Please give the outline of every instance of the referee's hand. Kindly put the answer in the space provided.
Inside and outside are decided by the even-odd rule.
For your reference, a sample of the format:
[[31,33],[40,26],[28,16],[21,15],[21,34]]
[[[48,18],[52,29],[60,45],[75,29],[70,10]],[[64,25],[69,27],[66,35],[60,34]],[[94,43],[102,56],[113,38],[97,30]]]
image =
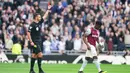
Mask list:
[[48,5],[48,10],[49,10],[53,7],[51,5]]
[[34,46],[34,44],[35,43],[31,42],[31,46]]
[[31,46],[35,47],[36,48],[37,48],[37,44],[36,46],[33,42],[31,42]]

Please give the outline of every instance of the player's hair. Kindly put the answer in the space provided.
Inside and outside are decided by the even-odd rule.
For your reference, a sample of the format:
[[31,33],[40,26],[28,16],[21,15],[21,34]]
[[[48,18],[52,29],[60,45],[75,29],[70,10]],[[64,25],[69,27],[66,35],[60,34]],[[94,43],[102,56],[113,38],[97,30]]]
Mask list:
[[34,19],[39,15],[41,15],[39,13],[35,13],[33,17]]
[[96,24],[101,26],[102,25],[104,24],[100,21],[96,21]]

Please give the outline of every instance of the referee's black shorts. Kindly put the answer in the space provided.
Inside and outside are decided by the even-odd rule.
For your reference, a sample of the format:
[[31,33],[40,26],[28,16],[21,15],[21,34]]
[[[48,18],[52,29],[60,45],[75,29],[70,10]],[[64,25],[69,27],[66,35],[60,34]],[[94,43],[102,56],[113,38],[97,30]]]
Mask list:
[[41,43],[42,42],[35,42],[33,43],[37,46],[30,46],[31,50],[31,53],[37,54],[41,52],[42,52]]

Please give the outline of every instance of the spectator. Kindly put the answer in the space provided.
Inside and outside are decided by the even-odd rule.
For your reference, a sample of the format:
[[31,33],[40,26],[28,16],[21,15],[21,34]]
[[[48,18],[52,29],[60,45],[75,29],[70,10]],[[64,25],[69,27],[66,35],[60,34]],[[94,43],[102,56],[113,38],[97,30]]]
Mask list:
[[68,4],[66,0],[62,0],[62,5],[65,9],[68,5]]
[[59,28],[57,24],[55,23],[54,23],[51,28],[52,33],[55,35],[58,33],[59,33]]
[[[63,37],[65,41],[68,39],[69,35],[68,31],[65,31]],[[67,28],[67,30],[68,30],[68,29]]]
[[97,50],[100,52],[104,52],[105,50],[105,39],[103,37],[99,37],[98,41],[99,39],[99,41],[98,45],[97,45],[99,49]]
[[51,52],[51,46],[50,37],[48,36],[46,36],[47,38],[43,43],[44,50],[45,54],[50,54]]
[[11,14],[12,12],[10,5],[9,7],[8,5],[6,12],[7,14]]
[[59,41],[57,40],[55,34],[51,42],[51,50],[54,51],[52,50],[56,51],[60,50],[58,49],[58,45]]
[[57,12],[60,16],[64,8],[62,5],[61,1],[59,1],[58,4]]
[[32,6],[33,4],[33,0],[29,0],[27,1],[29,6]]
[[84,25],[85,27],[84,22],[80,22],[80,23],[79,27],[82,33],[84,30]]
[[58,44],[59,52],[60,54],[64,54],[65,52],[65,41],[63,37],[61,35],[60,40]]
[[63,19],[60,19],[59,21],[59,25],[60,35],[63,35],[63,31],[64,23]]
[[17,43],[13,45],[12,50],[12,54],[14,54],[18,55],[22,54],[22,50],[21,52],[22,48],[21,45],[18,43]]
[[108,55],[110,55],[112,53],[113,49],[113,45],[112,38],[110,37],[107,43],[108,45]]
[[49,30],[48,32],[47,28],[45,28],[42,33],[42,42],[46,41],[47,39],[48,36],[51,42],[51,39],[49,35]]
[[75,24],[72,34],[73,39],[76,35],[77,34],[79,34],[79,38],[81,36],[81,32],[79,27],[76,25]]
[[27,11],[30,10],[30,5],[29,7],[27,0],[26,2],[25,0],[24,5],[22,5],[22,9],[23,11]]
[[11,21],[10,24],[7,29],[10,30],[15,30],[16,26],[15,26],[13,21]]
[[[45,43],[46,37],[43,37],[47,35],[50,37],[51,43],[51,50],[55,50],[59,51],[58,47],[59,39],[60,36],[63,36],[64,40],[67,43],[71,43],[72,45],[72,40],[68,40],[71,34],[72,39],[74,39],[73,44],[74,44],[73,48],[74,48],[77,50],[79,50],[79,48],[75,48],[75,42],[80,40],[82,38],[80,37],[86,26],[93,27],[95,23],[95,21],[100,20],[105,24],[101,26],[100,35],[101,36],[105,39],[106,39],[106,43],[108,43],[108,45],[114,45],[112,46],[108,46],[108,49],[109,51],[116,50],[118,45],[122,43],[120,39],[119,37],[124,38],[124,35],[129,35],[130,33],[130,26],[129,22],[130,16],[129,12],[130,12],[129,4],[129,0],[111,0],[113,1],[107,0],[101,0],[103,1],[97,0],[94,3],[94,0],[84,0],[80,1],[76,0],[61,0],[56,3],[55,0],[51,0],[49,4],[47,5],[52,5],[51,11],[47,20],[44,20],[45,24],[44,23],[42,27],[41,25],[42,30],[40,30],[44,33],[41,33],[43,38],[44,39],[42,39]],[[6,44],[12,44],[11,40],[12,42],[13,40],[13,44],[20,42],[20,45],[25,48],[24,46],[25,42],[23,39],[26,39],[26,31],[28,31],[28,27],[32,22],[34,13],[40,13],[40,15],[43,15],[44,11],[39,7],[39,3],[37,2],[40,0],[29,0],[25,1],[21,0],[14,0],[13,4],[10,0],[7,0],[7,2],[4,2],[3,6],[0,6],[0,28],[1,32],[0,35],[0,39],[2,39],[3,44],[6,48],[11,49],[11,45],[10,47]],[[4,41],[4,36],[6,34],[6,40],[10,40],[10,42],[8,42]],[[66,44],[69,50],[72,46]],[[3,31],[2,27],[5,27],[5,30],[6,32]],[[79,38],[77,40],[77,34],[79,34]],[[78,46],[79,47],[80,47],[79,43]],[[3,34],[2,32],[4,32],[4,35]],[[33,3],[32,1],[33,1],[35,2]],[[118,50],[122,50],[120,49],[118,49]],[[109,37],[108,35],[109,32]],[[114,47],[113,49],[111,48]]]
[[36,12],[37,13],[38,13],[42,16],[43,16],[43,12],[44,13],[42,9],[39,7],[39,4],[36,0],[34,3],[34,8]]
[[80,51],[81,47],[81,39],[79,34],[77,33],[74,39],[74,50],[79,51]]
[[37,1],[40,5],[40,0],[34,0],[35,3]]
[[4,39],[5,43],[5,47],[7,50],[11,50],[13,46],[13,42],[10,36],[6,30],[5,28],[6,26],[3,22],[3,26],[2,29],[3,27]]
[[32,6],[30,6],[30,9],[28,15],[28,19],[32,21],[33,19],[33,15],[35,12],[34,7]]
[[16,1],[16,5],[19,6],[23,5],[25,0],[14,0],[15,3]]
[[17,1],[19,0],[15,1],[17,0],[14,0],[12,7],[12,10],[18,9],[17,8],[19,5]]
[[52,1],[48,4],[51,4],[52,5],[51,12],[53,14],[57,12],[57,10],[58,6],[56,4],[55,6],[54,0],[50,0]]
[[73,29],[70,22],[67,22],[67,26],[69,35],[73,35],[72,34]]
[[73,41],[71,36],[70,34],[67,40],[66,39],[65,49],[68,50],[72,50],[74,46]]
[[4,2],[3,7],[4,11],[5,10],[9,7],[8,6],[12,7],[13,4],[12,3],[10,0],[7,0],[7,2]]
[[118,43],[117,47],[117,51],[124,51],[126,49],[125,44],[123,40],[124,39],[120,37]]
[[23,49],[23,54],[29,54],[29,52],[30,52],[28,47],[29,47],[28,41],[29,43],[29,41],[27,36],[25,36]]
[[103,24],[101,27],[100,34],[101,37],[105,38],[106,34],[105,28]]

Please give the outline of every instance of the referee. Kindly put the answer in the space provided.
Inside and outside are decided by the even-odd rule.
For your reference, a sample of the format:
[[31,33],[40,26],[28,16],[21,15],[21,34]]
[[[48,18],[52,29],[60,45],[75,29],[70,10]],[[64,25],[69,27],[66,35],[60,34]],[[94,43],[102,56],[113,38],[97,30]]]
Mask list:
[[31,53],[32,51],[31,59],[30,72],[28,73],[35,73],[34,69],[32,68],[34,68],[35,60],[37,59],[38,66],[39,70],[39,73],[44,73],[43,69],[42,71],[41,63],[43,55],[42,52],[41,47],[40,43],[41,45],[41,34],[40,36],[41,32],[41,26],[44,20],[45,19],[46,19],[50,11],[51,7],[52,6],[48,6],[48,9],[44,15],[42,19],[40,15],[41,14],[36,13],[35,15],[34,13],[34,20],[29,27],[27,34],[31,47]]

